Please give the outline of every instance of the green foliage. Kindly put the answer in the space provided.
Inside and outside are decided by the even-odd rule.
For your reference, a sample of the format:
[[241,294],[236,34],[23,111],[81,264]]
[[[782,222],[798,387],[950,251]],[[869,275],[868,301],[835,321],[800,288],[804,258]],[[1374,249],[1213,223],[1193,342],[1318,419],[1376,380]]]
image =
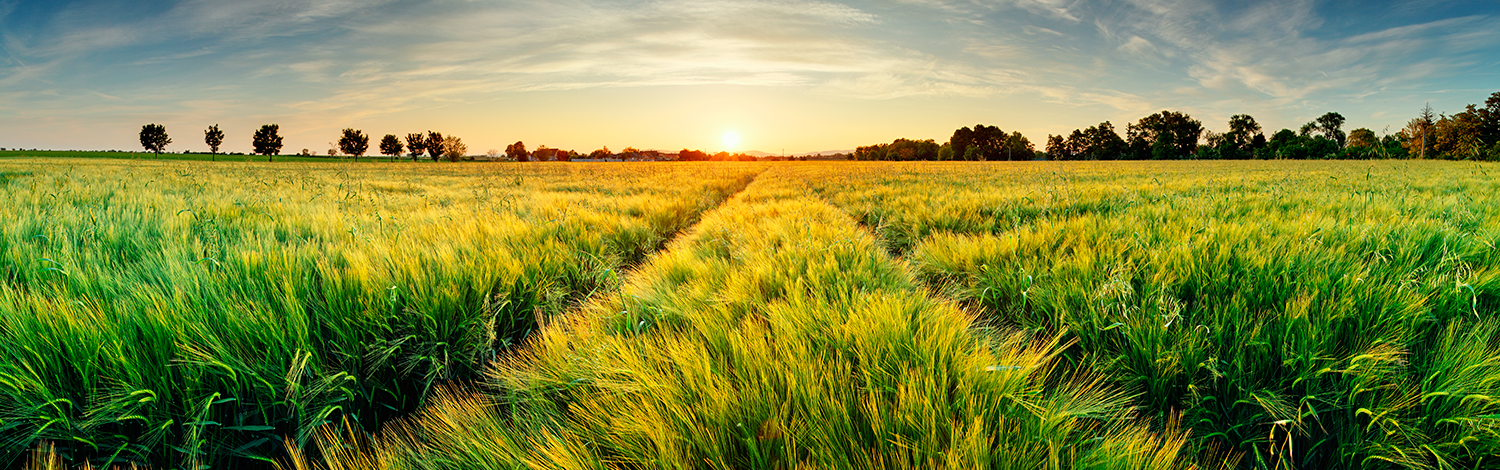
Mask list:
[[1134,158],[1140,160],[1153,159],[1157,160],[1176,159],[1189,159],[1197,149],[1199,139],[1203,132],[1202,123],[1183,113],[1164,111],[1141,118],[1138,122],[1127,125],[1127,140]]
[[1058,142],[1049,141],[1049,152],[1054,160],[1116,160],[1126,157],[1127,145],[1114,129],[1113,125],[1108,120],[1098,125],[1081,130],[1075,130],[1065,141],[1061,140],[1061,136],[1057,136]]

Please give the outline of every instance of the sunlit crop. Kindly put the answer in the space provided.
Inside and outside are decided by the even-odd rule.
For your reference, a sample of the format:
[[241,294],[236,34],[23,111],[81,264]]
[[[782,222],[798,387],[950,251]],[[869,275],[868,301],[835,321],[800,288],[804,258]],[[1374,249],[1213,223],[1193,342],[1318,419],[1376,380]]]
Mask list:
[[0,335],[10,346],[0,358],[0,437],[15,456],[35,449],[32,468],[124,461],[163,468],[268,461],[292,469],[633,468],[1201,468],[1500,469],[1500,167],[1458,162],[1242,162],[621,164],[353,165],[289,166],[0,161],[3,230],[0,234]]
[[748,182],[758,169],[741,166],[466,166],[459,169],[420,166],[205,164],[66,160],[0,162],[0,343],[0,461],[9,461],[42,440],[70,459],[103,463],[126,461],[185,467],[194,462],[218,466],[278,454],[284,436],[305,444],[321,424],[349,419],[371,426],[416,409],[431,388],[446,381],[475,379],[500,351],[534,333],[539,323],[618,281],[618,269],[639,260]]

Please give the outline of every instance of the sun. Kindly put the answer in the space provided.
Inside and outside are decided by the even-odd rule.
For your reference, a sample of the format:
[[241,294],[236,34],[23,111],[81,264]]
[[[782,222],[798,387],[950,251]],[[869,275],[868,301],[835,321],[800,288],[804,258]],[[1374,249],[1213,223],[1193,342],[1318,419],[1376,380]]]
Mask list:
[[736,150],[741,141],[741,136],[736,130],[726,130],[722,135],[721,140],[726,150]]

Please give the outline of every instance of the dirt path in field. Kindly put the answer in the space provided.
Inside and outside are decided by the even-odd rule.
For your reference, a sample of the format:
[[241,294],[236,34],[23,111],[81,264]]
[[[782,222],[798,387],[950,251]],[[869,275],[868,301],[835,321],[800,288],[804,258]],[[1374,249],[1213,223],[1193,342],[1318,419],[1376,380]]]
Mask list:
[[691,217],[691,223],[672,232],[664,234],[663,239],[649,252],[636,261],[627,263],[620,269],[622,274],[632,272],[637,268],[647,263],[652,256],[665,250],[676,241],[693,232],[698,226],[704,216],[720,208],[741,194],[750,186],[758,180],[760,176],[771,168],[766,168],[752,174],[732,191],[726,194],[710,207],[704,209]]
[[732,191],[726,194],[711,207],[705,208],[692,217],[692,223],[672,232],[663,235],[663,239],[648,253],[638,259],[621,265],[617,270],[620,282],[611,288],[595,290],[583,299],[579,299],[576,305],[568,309],[569,312],[580,310],[593,303],[598,297],[610,295],[616,295],[619,289],[626,285],[640,267],[644,266],[656,255],[664,251],[678,241],[690,235],[696,230],[704,216],[722,207],[737,197],[758,180],[769,168],[765,168],[753,174]]

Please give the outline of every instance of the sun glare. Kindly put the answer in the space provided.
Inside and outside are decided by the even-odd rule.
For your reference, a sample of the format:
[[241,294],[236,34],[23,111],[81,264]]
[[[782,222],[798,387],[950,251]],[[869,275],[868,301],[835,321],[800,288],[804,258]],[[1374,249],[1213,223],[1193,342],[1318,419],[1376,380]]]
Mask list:
[[722,143],[725,147],[725,150],[737,150],[738,147],[741,141],[741,137],[737,131],[733,130],[726,130],[722,136]]

